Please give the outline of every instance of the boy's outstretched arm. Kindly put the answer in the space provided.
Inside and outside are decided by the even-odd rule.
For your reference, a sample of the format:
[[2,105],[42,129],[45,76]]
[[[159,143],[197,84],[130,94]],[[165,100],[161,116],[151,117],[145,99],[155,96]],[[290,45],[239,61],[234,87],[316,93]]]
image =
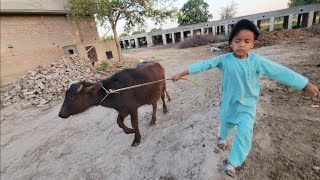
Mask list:
[[171,79],[173,82],[177,81],[182,77],[188,75],[189,75],[189,74],[188,70],[186,70],[182,72],[173,76]]
[[319,89],[320,87],[318,87],[315,85],[309,82],[308,82],[306,86],[304,87],[304,91],[305,90],[313,96],[319,98],[320,98],[320,94]]
[[225,55],[221,55],[207,60],[203,60],[189,65],[186,70],[178,74],[174,75],[171,79],[173,82],[177,81],[184,76],[191,74],[196,74],[213,68],[216,67],[220,68],[221,66],[221,60],[225,58]]

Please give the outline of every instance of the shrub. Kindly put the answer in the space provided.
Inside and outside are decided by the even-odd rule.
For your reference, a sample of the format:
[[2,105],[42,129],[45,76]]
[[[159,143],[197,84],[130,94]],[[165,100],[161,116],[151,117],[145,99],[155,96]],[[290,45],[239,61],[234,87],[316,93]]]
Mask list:
[[109,65],[105,60],[101,62],[97,68],[98,71],[102,71],[107,72],[109,67]]
[[216,35],[218,36],[214,36],[213,41],[213,43],[224,42],[228,41],[228,37],[224,35]]
[[228,41],[228,37],[224,35],[220,35],[216,36],[212,35],[198,35],[191,38],[186,39],[182,42],[180,42],[177,46],[177,48],[182,49],[186,48],[195,47],[206,45],[213,43],[224,42]]
[[186,48],[195,47],[206,45],[212,43],[212,42],[214,38],[213,37],[215,36],[211,35],[197,35],[190,38],[184,40],[184,41],[179,43],[177,47],[177,48],[182,49]]

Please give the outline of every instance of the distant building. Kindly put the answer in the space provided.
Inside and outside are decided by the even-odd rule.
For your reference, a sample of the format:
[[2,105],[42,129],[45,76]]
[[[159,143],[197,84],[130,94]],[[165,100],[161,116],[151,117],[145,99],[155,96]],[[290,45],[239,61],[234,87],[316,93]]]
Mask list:
[[[1,0],[0,22],[1,32],[1,85],[4,85],[11,81],[16,79],[28,71],[33,69],[39,65],[49,63],[58,60],[62,56],[69,54],[79,53],[81,56],[90,58],[92,62],[97,62],[106,59],[118,60],[117,52],[115,43],[100,41],[97,30],[95,20],[89,20],[83,21],[79,26],[67,19],[67,10],[65,9],[67,0],[48,0],[44,1],[38,0]],[[87,55],[86,53],[91,48]],[[94,45],[96,47],[90,48]]]
[[[232,29],[235,23],[242,19],[246,19],[250,20],[261,30],[266,30],[271,31],[279,29],[288,29],[305,27],[309,27],[315,24],[320,24],[320,3],[316,3],[307,5],[272,11],[254,14],[222,20],[212,21],[201,23],[184,26],[152,32],[131,35],[125,36],[120,37],[120,44],[122,48],[137,48],[146,46],[150,47],[159,45],[176,44],[194,36],[195,35],[203,35],[207,34],[214,35],[221,35],[228,36]],[[262,28],[262,24],[264,24],[265,29],[260,29]]]

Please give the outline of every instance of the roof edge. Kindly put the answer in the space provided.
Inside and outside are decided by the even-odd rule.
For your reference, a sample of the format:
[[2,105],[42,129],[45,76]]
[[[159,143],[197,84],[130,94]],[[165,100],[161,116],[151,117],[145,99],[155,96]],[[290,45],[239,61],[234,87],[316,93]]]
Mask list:
[[65,15],[69,12],[66,10],[47,10],[31,9],[27,9],[23,10],[19,9],[1,9],[0,14],[2,15],[6,14],[13,15],[30,15],[34,14],[41,15],[41,14],[46,15]]

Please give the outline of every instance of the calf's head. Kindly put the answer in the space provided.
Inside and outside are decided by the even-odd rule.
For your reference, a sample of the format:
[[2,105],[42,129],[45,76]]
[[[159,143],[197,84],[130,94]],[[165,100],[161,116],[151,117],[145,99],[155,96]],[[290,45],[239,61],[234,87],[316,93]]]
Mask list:
[[97,83],[91,83],[83,81],[79,82],[74,82],[69,84],[66,92],[64,101],[59,113],[59,117],[63,118],[67,118],[71,115],[77,114],[82,112],[86,110],[96,104],[96,96],[97,92],[101,89],[102,85],[102,83],[101,82]]

